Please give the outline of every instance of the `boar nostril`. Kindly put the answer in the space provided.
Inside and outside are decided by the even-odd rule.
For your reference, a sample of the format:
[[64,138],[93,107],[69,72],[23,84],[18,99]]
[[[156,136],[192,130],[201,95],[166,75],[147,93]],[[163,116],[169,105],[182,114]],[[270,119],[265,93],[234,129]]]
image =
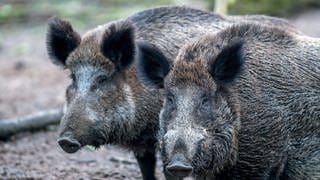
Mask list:
[[181,178],[189,176],[192,172],[193,171],[193,167],[190,165],[186,163],[180,161],[176,161],[174,162],[169,164],[166,168],[167,171],[172,175],[177,177],[181,177]]
[[67,137],[61,137],[63,138],[59,138],[58,141],[59,144],[64,151],[68,153],[74,153],[80,149],[81,147],[81,145],[77,140],[71,139]]

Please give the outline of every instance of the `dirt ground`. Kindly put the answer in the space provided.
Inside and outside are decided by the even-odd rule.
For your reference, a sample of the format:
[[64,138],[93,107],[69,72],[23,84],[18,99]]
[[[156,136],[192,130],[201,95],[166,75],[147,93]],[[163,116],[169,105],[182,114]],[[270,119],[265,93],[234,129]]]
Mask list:
[[[0,141],[0,179],[141,179],[139,168],[131,152],[125,150],[114,146],[108,146],[95,151],[88,149],[84,149],[74,154],[65,154],[56,143],[56,127],[51,127],[46,131],[42,131],[34,133],[29,132],[16,135],[8,141]],[[69,82],[68,76],[68,72],[51,64],[48,59],[45,48],[45,25],[36,27],[29,25],[27,26],[5,27],[1,27],[0,32],[0,119],[10,118],[52,108],[61,107],[64,101],[64,91]],[[290,20],[302,31],[311,36],[320,37],[320,10],[313,10],[294,17]],[[161,165],[159,160],[157,171],[158,179],[164,179],[161,170]]]

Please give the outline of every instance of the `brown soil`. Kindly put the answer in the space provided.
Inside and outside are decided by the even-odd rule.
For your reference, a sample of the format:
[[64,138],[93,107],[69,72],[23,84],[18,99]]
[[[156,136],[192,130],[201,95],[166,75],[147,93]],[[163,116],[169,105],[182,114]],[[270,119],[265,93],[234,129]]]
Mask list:
[[[132,153],[115,146],[108,146],[95,151],[88,149],[84,149],[74,154],[70,154],[64,153],[56,143],[56,127],[52,127],[48,130],[34,133],[29,132],[16,135],[8,141],[0,141],[0,179],[141,179],[139,168],[132,154]],[[68,77],[68,72],[51,64],[48,59],[45,49],[45,26],[40,27],[23,26],[6,28],[1,26],[0,33],[0,119],[14,117],[51,108],[61,107],[64,101],[64,92],[65,88],[69,82]],[[301,30],[310,35],[316,37],[320,37],[320,10],[315,10],[303,14],[292,19],[292,22],[298,26]],[[159,160],[157,174],[160,179],[163,179],[160,162]]]

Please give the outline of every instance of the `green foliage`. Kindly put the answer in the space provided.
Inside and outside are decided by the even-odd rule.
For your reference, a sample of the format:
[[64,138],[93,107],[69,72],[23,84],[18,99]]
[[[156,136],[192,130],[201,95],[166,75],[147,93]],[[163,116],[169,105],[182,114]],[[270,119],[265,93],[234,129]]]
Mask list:
[[22,6],[19,4],[15,5],[9,4],[4,4],[0,6],[0,23],[4,23],[14,18],[18,18],[24,14],[26,13]]
[[10,4],[6,4],[2,6],[0,12],[0,17],[6,17],[13,13],[13,9],[11,5]]
[[[29,23],[44,24],[47,19],[52,15],[56,15],[72,21],[75,26],[80,27],[90,26],[104,23],[108,21],[124,17],[143,9],[164,5],[178,5],[189,4],[190,6],[205,2],[208,4],[209,10],[213,10],[214,0],[203,0],[199,1],[183,0],[101,0],[21,0],[6,0],[0,4],[0,26],[6,24],[14,24]],[[262,14],[282,16],[290,15],[306,8],[315,7],[320,7],[320,0],[225,0],[229,3],[228,14]]]
[[172,4],[171,0],[158,0],[154,1],[144,0],[90,0],[92,1],[84,0],[67,0],[69,1],[61,0],[18,0],[16,1],[6,1],[6,4],[0,2],[0,25],[13,23],[17,24],[29,22],[34,23],[38,23],[40,24],[47,20],[50,16],[55,15],[60,16],[64,18],[73,21],[74,26],[87,26],[99,24],[104,23],[108,21],[120,18],[127,16],[137,11],[145,9],[151,7],[163,5]]
[[320,7],[320,1],[318,0],[236,0],[236,2],[229,6],[229,14],[263,14],[279,16],[287,16],[298,12],[305,9],[315,7]]

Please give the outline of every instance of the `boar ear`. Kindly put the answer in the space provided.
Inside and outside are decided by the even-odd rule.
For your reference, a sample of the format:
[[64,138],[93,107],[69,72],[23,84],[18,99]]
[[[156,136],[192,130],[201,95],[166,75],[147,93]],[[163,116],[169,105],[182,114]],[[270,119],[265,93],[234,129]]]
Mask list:
[[165,77],[168,73],[170,69],[170,65],[168,59],[163,54],[160,49],[159,49],[155,46],[151,44],[143,42],[139,42],[138,45],[139,52],[138,61],[138,71],[139,77],[142,81],[143,82],[148,85],[154,86],[157,88],[163,88],[164,84],[163,83]]
[[74,31],[72,27],[69,22],[65,21],[62,20],[57,17],[54,16],[49,19],[48,26],[48,30],[46,39],[47,49],[49,56],[55,64],[65,66],[65,64],[66,60],[69,55],[80,43],[81,39],[78,33]]
[[101,50],[104,56],[110,59],[116,66],[119,70],[126,68],[129,65],[133,62],[134,58],[135,50],[134,29],[134,28],[131,22],[127,21],[123,21],[123,22],[116,24],[111,25],[104,33],[101,45]]
[[244,63],[244,59],[242,51],[243,41],[240,39],[236,39],[231,41],[230,42],[226,47],[224,47],[220,53],[211,65],[210,69],[210,73],[215,80],[219,83],[223,83],[222,84],[231,82],[240,74],[242,67]]

